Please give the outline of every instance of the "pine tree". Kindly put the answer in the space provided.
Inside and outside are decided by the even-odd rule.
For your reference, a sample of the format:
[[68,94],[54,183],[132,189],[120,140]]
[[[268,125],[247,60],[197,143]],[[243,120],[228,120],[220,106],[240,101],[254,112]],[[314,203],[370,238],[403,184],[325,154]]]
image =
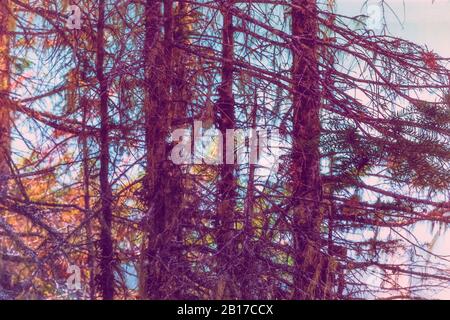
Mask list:
[[1,151],[0,164],[0,197],[6,196],[8,181],[10,174],[9,164],[11,155],[10,143],[10,139],[12,115],[12,103],[9,95],[10,89],[11,60],[9,51],[10,49],[10,39],[11,37],[9,33],[12,29],[11,26],[13,23],[12,7],[10,1],[8,0],[0,7],[0,74],[0,102],[1,106],[0,111],[0,147]]

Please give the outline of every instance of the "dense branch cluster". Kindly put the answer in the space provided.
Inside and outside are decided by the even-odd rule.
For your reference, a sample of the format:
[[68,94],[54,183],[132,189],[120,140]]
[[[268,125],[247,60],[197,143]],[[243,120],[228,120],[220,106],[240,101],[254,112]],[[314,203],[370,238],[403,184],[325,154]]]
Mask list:
[[[445,228],[450,222],[449,186],[450,182],[450,80],[447,60],[421,46],[365,27],[364,16],[350,17],[336,13],[332,1],[299,0],[221,1],[130,0],[70,1],[46,0],[2,0],[0,4],[0,298],[159,299],[325,299],[416,298],[450,284],[448,257],[434,255],[431,244],[423,242],[414,231],[421,226]],[[170,141],[172,131],[182,128],[195,137],[194,121],[203,123],[203,133],[217,130],[224,133],[223,143],[212,143],[204,153],[226,155],[220,149],[239,140],[224,134],[227,129],[265,128],[279,131],[279,150],[255,163],[209,164],[198,160],[180,166],[169,160],[176,141]],[[67,28],[68,4],[76,4],[82,11],[81,29]],[[70,265],[81,270],[81,289],[70,288]],[[192,150],[202,148],[192,140]]]

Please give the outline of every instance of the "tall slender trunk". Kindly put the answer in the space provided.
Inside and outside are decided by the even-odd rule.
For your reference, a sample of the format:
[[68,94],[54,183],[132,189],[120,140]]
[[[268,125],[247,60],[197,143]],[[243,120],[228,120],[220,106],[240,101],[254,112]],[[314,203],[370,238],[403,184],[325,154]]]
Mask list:
[[151,265],[150,267],[151,257],[149,251],[149,247],[152,242],[152,230],[155,226],[152,225],[152,199],[154,184],[154,180],[156,176],[157,152],[156,152],[158,145],[156,139],[159,129],[159,125],[157,117],[157,110],[159,103],[160,96],[158,92],[156,61],[159,49],[158,48],[160,37],[161,0],[146,0],[144,9],[145,29],[145,35],[143,51],[144,67],[144,104],[143,109],[144,113],[145,125],[146,165],[146,176],[144,182],[144,201],[148,209],[145,226],[146,226],[147,238],[142,247],[140,267],[140,287],[139,289],[141,298],[149,298],[149,279],[152,275]]
[[[193,23],[191,7],[183,0],[177,1],[176,10],[173,19],[173,40],[174,44],[173,57],[173,76],[171,80],[172,84],[172,104],[171,108],[173,111],[172,125],[176,128],[183,124],[187,116],[188,105],[192,99],[191,82],[188,81],[189,70],[193,68],[192,57],[183,50],[176,47],[190,44],[191,27],[193,29]],[[174,228],[174,233],[178,244],[183,243],[185,236],[185,229],[182,225],[186,225],[191,221],[193,213],[187,205],[186,178],[188,177],[178,169],[179,175],[176,188],[182,191],[178,194],[176,198],[179,202],[177,211],[179,219],[179,225]],[[187,253],[183,250],[179,250],[175,253],[176,259],[174,272],[179,275],[186,275],[189,271],[191,267],[191,263],[186,258]],[[185,285],[180,285],[173,296],[178,299],[191,299],[192,293],[187,291]],[[179,281],[184,282],[183,278],[179,277]]]
[[321,131],[320,118],[320,104],[318,62],[316,41],[318,34],[317,9],[315,0],[293,0],[292,15],[292,29],[293,43],[295,48],[293,54],[293,79],[294,83],[293,108],[293,140],[294,218],[294,246],[295,252],[294,299],[311,299],[320,298],[320,277],[322,260],[320,252],[320,224],[322,220],[321,210],[322,190],[320,175],[320,158],[319,143]]
[[157,299],[174,298],[179,288],[173,282],[178,275],[174,275],[178,254],[173,247],[173,243],[176,238],[178,223],[178,215],[180,211],[181,192],[177,174],[177,170],[168,158],[169,145],[167,141],[174,116],[174,109],[171,101],[173,80],[173,0],[162,0],[164,13],[163,18],[163,38],[161,44],[159,35],[161,11],[161,1],[147,0],[145,8],[145,40],[144,47],[145,69],[145,103],[144,107],[146,122],[147,169],[145,185],[146,189],[147,217],[147,246],[145,251],[146,277],[144,294],[146,298]]
[[[10,37],[7,33],[9,30],[11,15],[11,5],[9,0],[5,0],[0,6],[0,198],[4,197],[7,193],[8,180],[10,173],[9,162],[11,151],[10,145],[11,113],[9,96],[10,88],[10,55],[9,51],[10,47]],[[10,281],[10,275],[3,264],[1,252],[0,253],[0,300],[8,299],[12,298],[8,292]]]
[[90,184],[89,152],[88,139],[88,133],[86,132],[88,109],[87,103],[83,99],[82,106],[82,110],[83,114],[82,119],[83,130],[81,138],[82,152],[83,158],[82,162],[83,170],[83,196],[85,215],[85,219],[89,219],[86,223],[86,228],[85,226],[88,252],[89,285],[89,296],[91,300],[95,299],[96,290],[95,285],[95,261],[94,240],[92,236],[92,212],[91,207]]
[[[186,116],[187,108],[188,104],[191,99],[191,93],[188,82],[186,78],[187,76],[188,68],[192,68],[190,59],[192,58],[191,56],[181,49],[175,48],[173,54],[173,69],[174,75],[172,81],[173,92],[172,93],[173,100],[172,107],[174,111],[174,123],[182,123],[182,121]],[[189,35],[189,29],[191,25],[189,22],[189,15],[191,15],[190,8],[186,3],[186,1],[178,1],[177,6],[177,13],[174,17],[173,34],[173,40],[175,45],[188,46],[190,42]]]
[[10,46],[10,36],[8,33],[12,17],[10,0],[5,0],[0,7],[0,197],[4,197],[6,195],[8,182],[8,176],[10,175],[9,164],[10,155],[11,151],[10,144],[11,118],[11,102],[9,97],[10,85],[10,56],[9,52]]
[[[233,240],[234,221],[235,215],[236,193],[235,165],[230,164],[223,164],[220,169],[218,185],[217,187],[218,191],[217,199],[218,203],[218,231],[217,235],[219,270],[219,278],[218,287],[216,290],[216,299],[231,298],[237,295],[235,288],[236,282],[232,267],[234,263],[233,259],[235,251]],[[220,10],[223,18],[222,37],[222,54],[221,83],[219,87],[218,113],[218,129],[223,133],[228,129],[234,129],[236,124],[234,109],[233,82],[234,33],[233,28],[232,14],[230,10],[234,4],[234,0],[227,0],[222,3]],[[227,147],[227,137],[224,133],[223,148]],[[226,152],[223,153],[225,159]]]
[[[89,159],[89,134],[88,130],[89,112],[89,106],[85,97],[85,91],[82,87],[80,79],[86,79],[85,63],[84,65],[78,54],[79,43],[76,41],[73,48],[76,61],[75,79],[73,90],[73,101],[74,105],[78,100],[82,114],[82,118],[81,122],[82,128],[80,135],[80,146],[82,157],[82,173],[84,217],[86,221],[85,226],[87,249],[87,260],[89,279],[89,298],[94,301],[96,297],[96,285],[95,280],[96,276],[95,267],[95,258],[96,258],[94,245],[95,239],[93,238],[92,225],[93,214],[92,213],[90,187],[91,183]],[[74,108],[71,112],[75,112]]]
[[108,80],[105,76],[104,70],[105,50],[104,34],[105,22],[105,0],[100,0],[98,5],[97,42],[96,73],[99,84],[100,96],[100,116],[101,120],[100,135],[100,181],[101,213],[100,219],[101,227],[100,244],[101,250],[100,273],[101,280],[100,282],[103,300],[112,300],[114,296],[113,250],[112,235],[112,207],[111,209],[112,195],[111,186],[109,180],[109,164],[110,160],[109,145],[109,127],[108,104]]
[[[249,169],[247,191],[244,208],[244,237],[242,241],[243,245],[243,264],[241,280],[241,288],[243,288],[242,299],[247,300],[256,299],[258,296],[258,292],[253,289],[258,280],[255,276],[258,267],[255,264],[255,247],[253,239],[254,233],[254,229],[252,225],[252,221],[255,217],[254,213],[255,199],[255,172],[256,166],[252,160],[255,160],[253,155],[249,155]],[[257,96],[258,92],[255,85],[253,97],[253,105],[250,116],[251,126],[253,130],[253,134],[256,134],[250,144],[257,145],[257,139],[258,139],[256,130],[257,122],[257,108],[258,110]]]
[[147,0],[145,6],[145,38],[143,55],[145,67],[145,98],[144,102],[145,122],[145,139],[147,152],[146,163],[145,200],[148,210],[146,218],[147,220],[147,243],[143,253],[145,257],[143,263],[141,281],[142,281],[141,296],[144,298],[151,298],[156,296],[157,292],[151,292],[154,287],[160,286],[156,279],[153,261],[156,253],[150,251],[155,245],[155,233],[163,229],[162,213],[154,209],[153,197],[156,191],[157,167],[161,160],[161,146],[162,141],[158,140],[160,136],[161,128],[165,125],[159,123],[159,115],[164,115],[161,111],[158,115],[158,108],[161,104],[161,95],[159,94],[157,60],[159,53],[160,29],[161,9],[161,0]]

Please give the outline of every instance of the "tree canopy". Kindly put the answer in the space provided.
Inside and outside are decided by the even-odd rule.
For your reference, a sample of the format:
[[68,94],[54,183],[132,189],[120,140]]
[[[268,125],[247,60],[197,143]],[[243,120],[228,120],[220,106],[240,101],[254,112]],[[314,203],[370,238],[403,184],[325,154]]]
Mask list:
[[[389,34],[382,16],[388,5],[381,0],[374,15],[345,16],[337,11],[335,1],[293,0],[222,0],[218,1],[132,0],[66,1],[46,0],[3,0],[0,4],[0,299],[328,299],[419,298],[450,284],[449,257],[433,253],[433,243],[424,243],[416,234],[419,227],[444,230],[450,222],[450,81],[449,60],[422,46]],[[172,162],[175,148],[184,145],[186,163]],[[375,17],[380,25],[378,31],[370,28]],[[181,140],[173,139],[176,131],[185,133]]]

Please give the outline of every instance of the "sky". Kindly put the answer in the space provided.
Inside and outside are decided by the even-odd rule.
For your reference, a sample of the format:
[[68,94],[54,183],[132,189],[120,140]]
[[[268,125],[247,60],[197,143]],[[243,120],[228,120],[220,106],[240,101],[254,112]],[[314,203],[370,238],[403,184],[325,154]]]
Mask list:
[[[390,35],[409,40],[415,43],[425,46],[439,55],[446,58],[450,58],[450,0],[385,0],[386,7],[387,11],[386,18],[387,25]],[[336,0],[337,12],[351,16],[368,13],[366,7],[363,7],[365,0]],[[447,230],[441,233],[433,248],[433,252],[437,254],[450,256],[450,231]],[[415,235],[419,237],[423,242],[431,242],[439,228],[432,231],[428,225],[418,225],[414,230]],[[448,290],[443,290],[435,294],[430,294],[429,298],[450,299],[450,284]],[[380,3],[382,1],[376,0],[368,0],[367,5]],[[392,11],[387,8],[390,7]]]
[[[450,57],[450,0],[385,0],[387,16],[386,15],[387,25],[391,35],[410,40],[416,43],[425,45],[430,49],[439,54],[446,57]],[[338,12],[346,13],[350,15],[365,14],[367,9],[362,8],[364,0],[336,0]],[[377,0],[368,0],[368,4],[375,4],[382,1]],[[392,10],[391,12],[387,11],[389,6]]]

